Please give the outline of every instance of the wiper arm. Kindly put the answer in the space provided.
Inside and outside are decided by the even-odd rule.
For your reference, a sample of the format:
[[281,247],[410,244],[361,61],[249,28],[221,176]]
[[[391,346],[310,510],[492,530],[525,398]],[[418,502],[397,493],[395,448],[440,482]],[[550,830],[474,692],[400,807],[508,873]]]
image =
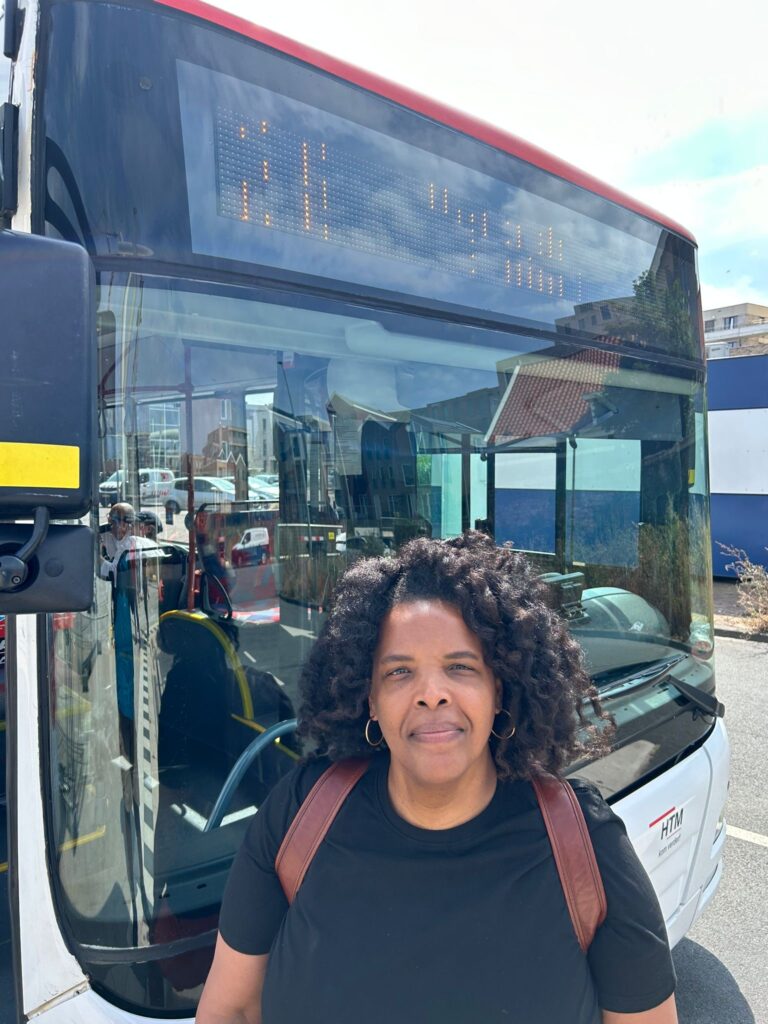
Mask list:
[[671,675],[671,669],[680,662],[686,659],[687,655],[679,656],[651,666],[643,672],[629,674],[608,689],[600,692],[601,700],[619,695],[638,688],[644,688],[663,681],[668,681],[687,699],[703,712],[714,717],[723,717],[725,712],[724,705],[715,696]]
[[714,695],[701,690],[690,684],[677,679],[673,677],[670,681],[681,693],[697,707],[706,714],[716,717],[724,717],[725,709],[724,705]]
[[600,692],[601,699],[618,695],[637,688],[649,686],[661,681],[667,677],[674,666],[688,656],[682,655],[654,663],[646,669],[629,673],[618,680],[611,686]]

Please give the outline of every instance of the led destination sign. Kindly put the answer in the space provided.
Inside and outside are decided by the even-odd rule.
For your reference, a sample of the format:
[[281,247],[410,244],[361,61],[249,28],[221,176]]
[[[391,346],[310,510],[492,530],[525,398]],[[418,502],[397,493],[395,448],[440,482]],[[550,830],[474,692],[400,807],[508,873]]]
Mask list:
[[352,151],[231,110],[217,109],[215,132],[219,214],[277,231],[313,238],[379,257],[418,264],[504,286],[510,285],[583,302],[581,275],[567,276],[563,242],[550,225],[542,229],[536,222],[506,218],[503,209],[480,205],[439,181],[421,179],[357,155]]
[[[632,295],[633,282],[651,265],[656,247],[645,240],[500,179],[393,137],[394,113],[382,102],[382,131],[368,127],[251,83],[181,61],[177,62],[193,248],[200,253],[277,267],[549,322],[573,315],[576,304]],[[594,197],[596,213],[607,201]],[[562,182],[564,193],[575,188]],[[510,170],[518,162],[509,156]]]

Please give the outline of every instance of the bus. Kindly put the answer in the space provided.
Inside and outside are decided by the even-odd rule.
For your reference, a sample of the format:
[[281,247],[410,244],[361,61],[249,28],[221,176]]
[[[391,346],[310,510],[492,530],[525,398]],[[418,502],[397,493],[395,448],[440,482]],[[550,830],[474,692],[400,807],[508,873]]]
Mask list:
[[764,355],[711,357],[708,362],[708,420],[710,435],[711,509],[714,575],[720,577],[733,577],[735,556],[724,549],[743,551],[752,565],[768,567],[768,535],[764,527],[768,518],[768,396],[768,358]]
[[[659,895],[672,944],[682,938],[712,898],[721,877],[729,749],[715,688],[703,342],[695,240],[678,224],[529,144],[426,98],[194,0],[6,0],[5,47],[13,61],[10,100],[3,108],[3,231],[0,235],[4,375],[0,381],[0,513],[0,570],[0,613],[8,615],[8,800],[13,940],[19,1012],[46,1024],[192,1018],[210,964],[224,879],[249,822],[272,787],[305,753],[295,736],[300,669],[322,625],[338,574],[354,560],[386,554],[417,535],[447,538],[475,528],[530,555],[573,633],[618,730],[611,754],[570,769],[595,782],[622,818]],[[171,469],[182,498],[143,510],[139,474],[147,465]],[[101,508],[98,483],[120,472],[122,504]],[[229,493],[208,502],[194,478]],[[35,403],[20,398],[38,373]]]

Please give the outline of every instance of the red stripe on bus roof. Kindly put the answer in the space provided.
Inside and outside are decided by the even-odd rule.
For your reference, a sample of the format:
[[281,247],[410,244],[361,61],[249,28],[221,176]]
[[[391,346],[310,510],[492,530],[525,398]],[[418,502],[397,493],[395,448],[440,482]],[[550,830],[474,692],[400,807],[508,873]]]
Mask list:
[[199,0],[154,0],[157,3],[200,18],[271,47],[399,104],[536,166],[543,170],[645,217],[696,244],[694,236],[677,222],[570,164],[555,157],[540,148],[483,121],[388,80],[281,35]]

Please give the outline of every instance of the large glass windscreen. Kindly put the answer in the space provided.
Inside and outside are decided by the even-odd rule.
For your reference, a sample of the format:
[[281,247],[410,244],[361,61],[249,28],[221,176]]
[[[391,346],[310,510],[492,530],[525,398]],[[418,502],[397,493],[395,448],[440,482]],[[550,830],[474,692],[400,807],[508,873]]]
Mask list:
[[100,465],[96,599],[89,613],[50,617],[49,700],[54,873],[65,921],[94,985],[128,1007],[178,1013],[192,1010],[206,974],[225,876],[245,829],[271,788],[303,753],[294,733],[301,667],[321,626],[339,574],[356,559],[388,555],[416,535],[446,538],[475,527],[530,554],[583,647],[588,664],[619,724],[616,756],[587,767],[608,795],[621,792],[701,738],[709,726],[674,682],[710,689],[711,613],[700,383],[689,374],[673,376],[612,351],[546,343],[536,338],[238,287],[199,284],[137,274],[101,273],[98,309]]
[[302,278],[343,293],[376,291],[405,301],[469,309],[559,333],[611,338],[689,358],[700,358],[694,246],[649,220],[500,151],[270,49],[169,13],[98,4],[54,4],[46,21],[51,33],[44,103],[46,232],[84,242],[92,253],[118,259],[144,256],[167,262],[232,268],[288,279]]

